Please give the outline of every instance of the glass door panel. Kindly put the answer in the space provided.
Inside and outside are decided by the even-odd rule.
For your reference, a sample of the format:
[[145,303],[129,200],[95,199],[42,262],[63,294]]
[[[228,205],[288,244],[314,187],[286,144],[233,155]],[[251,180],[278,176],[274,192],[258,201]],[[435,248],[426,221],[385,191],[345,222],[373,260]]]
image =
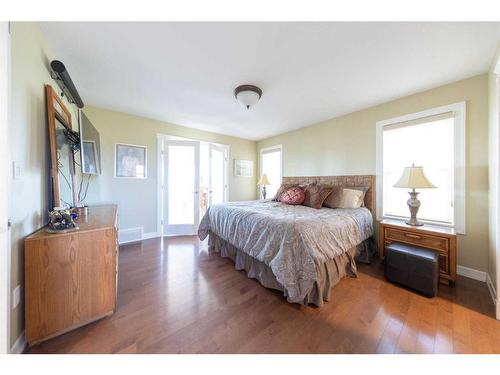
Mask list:
[[199,142],[185,141],[166,141],[165,146],[165,190],[166,196],[164,200],[166,205],[164,213],[165,234],[195,234],[199,221]]
[[226,152],[225,148],[215,145],[210,144],[210,177],[209,200],[210,205],[226,202],[226,185],[227,187],[226,178]]

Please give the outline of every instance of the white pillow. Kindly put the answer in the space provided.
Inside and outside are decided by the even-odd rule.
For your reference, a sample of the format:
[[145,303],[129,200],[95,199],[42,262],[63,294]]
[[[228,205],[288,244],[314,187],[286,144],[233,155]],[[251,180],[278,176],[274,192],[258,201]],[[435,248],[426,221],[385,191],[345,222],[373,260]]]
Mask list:
[[339,208],[358,208],[362,206],[364,199],[365,192],[358,190],[344,188],[341,194]]

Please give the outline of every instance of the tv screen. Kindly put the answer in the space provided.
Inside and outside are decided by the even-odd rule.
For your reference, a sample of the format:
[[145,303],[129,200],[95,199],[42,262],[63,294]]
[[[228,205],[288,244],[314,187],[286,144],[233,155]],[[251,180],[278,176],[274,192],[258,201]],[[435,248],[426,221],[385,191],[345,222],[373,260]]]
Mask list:
[[87,174],[101,174],[100,151],[100,138],[99,133],[84,113],[80,110],[80,120],[81,158],[81,163],[82,173]]

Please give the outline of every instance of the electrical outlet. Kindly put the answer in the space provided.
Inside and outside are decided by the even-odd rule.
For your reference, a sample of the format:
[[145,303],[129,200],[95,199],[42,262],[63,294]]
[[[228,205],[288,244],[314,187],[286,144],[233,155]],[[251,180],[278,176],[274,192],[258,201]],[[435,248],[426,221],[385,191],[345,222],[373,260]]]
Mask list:
[[12,309],[14,309],[19,305],[21,296],[21,287],[19,284],[12,292]]

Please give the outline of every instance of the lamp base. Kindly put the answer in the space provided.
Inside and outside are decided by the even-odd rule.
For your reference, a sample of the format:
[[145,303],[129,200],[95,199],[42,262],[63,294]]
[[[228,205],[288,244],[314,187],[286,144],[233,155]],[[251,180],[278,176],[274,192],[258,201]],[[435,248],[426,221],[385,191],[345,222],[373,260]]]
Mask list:
[[410,219],[404,222],[407,224],[413,226],[422,226],[425,224],[421,222],[415,219],[415,220]]
[[264,184],[262,187],[262,194],[264,201],[266,198],[267,193],[266,191],[266,187]]
[[420,202],[417,198],[417,197],[419,193],[414,190],[416,189],[413,189],[413,190],[409,192],[410,198],[409,200],[408,198],[407,204],[409,208],[411,216],[409,220],[405,221],[406,224],[413,226],[423,226],[424,224],[418,221],[417,218],[417,214],[420,206]]

